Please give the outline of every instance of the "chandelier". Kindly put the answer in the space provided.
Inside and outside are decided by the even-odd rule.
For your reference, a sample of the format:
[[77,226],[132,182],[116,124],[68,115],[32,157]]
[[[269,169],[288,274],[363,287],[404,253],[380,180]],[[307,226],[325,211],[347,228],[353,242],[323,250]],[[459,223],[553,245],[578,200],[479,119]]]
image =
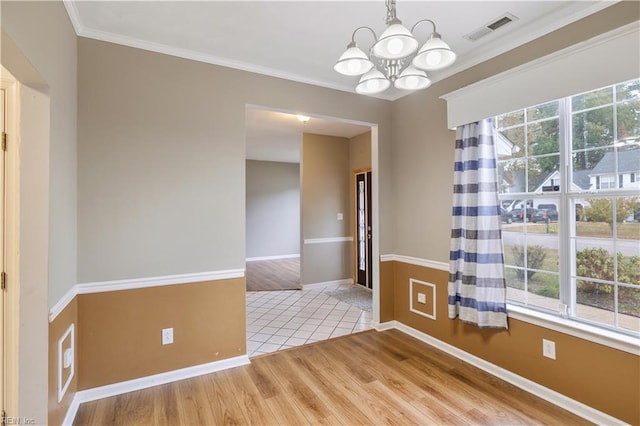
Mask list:
[[[333,68],[339,73],[348,76],[362,76],[356,87],[356,93],[371,95],[382,92],[390,87],[392,83],[397,89],[408,90],[417,90],[427,88],[432,83],[425,71],[439,70],[449,66],[455,61],[456,55],[437,32],[435,23],[428,19],[419,20],[409,31],[396,16],[396,0],[386,0],[387,15],[386,20],[387,27],[379,38],[371,27],[363,26],[355,30],[345,52],[340,57]],[[356,33],[361,30],[368,30],[373,36],[375,41],[369,51],[369,57],[364,53],[355,42]],[[428,22],[433,26],[433,30],[422,47],[418,49],[419,43],[413,34],[416,27],[423,22]]]

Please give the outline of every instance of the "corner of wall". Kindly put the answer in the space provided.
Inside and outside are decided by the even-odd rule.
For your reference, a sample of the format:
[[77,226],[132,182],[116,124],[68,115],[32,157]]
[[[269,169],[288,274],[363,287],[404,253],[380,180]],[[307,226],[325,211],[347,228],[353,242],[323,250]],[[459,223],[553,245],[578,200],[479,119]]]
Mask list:
[[[48,424],[55,425],[61,425],[71,405],[77,390],[77,375],[78,371],[77,342],[78,330],[77,318],[77,297],[75,297],[67,305],[49,324],[48,374]],[[65,348],[68,348],[72,339],[73,334],[73,361],[72,366],[74,373],[60,401],[58,399],[58,375],[59,365],[63,360],[59,359],[59,342],[62,342],[63,353]],[[70,374],[71,367],[63,370],[62,382],[66,381]],[[72,325],[75,331],[71,334],[65,335]]]

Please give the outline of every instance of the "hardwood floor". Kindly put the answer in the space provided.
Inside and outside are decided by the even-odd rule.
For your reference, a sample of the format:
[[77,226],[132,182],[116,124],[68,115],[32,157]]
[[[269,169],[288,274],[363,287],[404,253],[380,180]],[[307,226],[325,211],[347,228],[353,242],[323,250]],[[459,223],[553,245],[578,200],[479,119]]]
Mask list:
[[193,425],[234,424],[294,425],[313,424],[345,424],[352,425],[375,424],[527,424],[584,424],[588,422],[572,414],[398,331],[392,330],[383,332],[369,331],[313,344],[255,358],[249,365],[88,403],[81,404],[74,425],[148,424]]
[[297,290],[302,288],[300,274],[300,258],[283,259],[258,261],[251,261],[246,263],[246,285],[247,291],[263,291],[286,290]]

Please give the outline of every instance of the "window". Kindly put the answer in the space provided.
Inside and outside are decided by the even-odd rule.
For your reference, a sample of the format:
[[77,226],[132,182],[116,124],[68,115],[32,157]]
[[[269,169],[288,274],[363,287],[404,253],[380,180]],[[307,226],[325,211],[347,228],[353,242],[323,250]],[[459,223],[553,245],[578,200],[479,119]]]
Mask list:
[[616,188],[615,178],[616,177],[612,175],[610,176],[603,176],[599,177],[599,181],[600,183],[598,187],[597,185],[597,189],[612,189]]
[[500,200],[507,213],[502,214],[508,302],[635,335],[640,332],[640,226],[638,214],[640,210],[640,192],[634,175],[640,172],[640,79],[638,79],[501,115],[495,118],[498,135],[498,164]]

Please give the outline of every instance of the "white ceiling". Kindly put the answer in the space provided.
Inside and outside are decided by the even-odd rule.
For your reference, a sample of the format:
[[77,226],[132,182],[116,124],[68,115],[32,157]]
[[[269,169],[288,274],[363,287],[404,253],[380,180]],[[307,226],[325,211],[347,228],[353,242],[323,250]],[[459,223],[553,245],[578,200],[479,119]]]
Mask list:
[[[79,1],[65,0],[65,5],[78,35],[191,59],[351,92],[359,78],[340,75],[333,70],[333,65],[350,40],[353,30],[360,26],[371,26],[379,36],[384,29],[386,10],[384,1],[123,1]],[[433,81],[439,80],[511,49],[615,3],[610,1],[432,1],[397,0],[397,16],[410,28],[416,21],[427,18],[436,22],[438,31],[458,56],[457,62],[449,69],[429,74]],[[286,121],[277,113],[260,113],[248,110],[247,145],[264,148],[266,137],[259,135],[274,131],[275,123]],[[475,42],[468,41],[462,36],[491,22],[508,11],[520,19]],[[372,35],[358,32],[357,43],[366,51],[372,44]],[[407,93],[391,89],[377,96],[394,101]],[[430,31],[429,25],[423,24],[416,31],[417,40],[424,43]],[[280,161],[289,161],[295,153],[284,149]],[[308,123],[318,133],[331,134]],[[263,139],[262,145],[251,139],[254,135]],[[319,120],[318,124],[329,124],[330,120]],[[256,156],[252,148],[247,151],[249,156]],[[283,135],[293,131],[289,128],[282,130]]]
[[296,114],[292,114],[274,111],[269,111],[252,108],[246,108],[246,155],[248,160],[278,161],[296,163],[300,162],[300,144],[303,132],[350,138],[369,131],[371,127],[332,119],[313,117],[306,123],[300,122]]

